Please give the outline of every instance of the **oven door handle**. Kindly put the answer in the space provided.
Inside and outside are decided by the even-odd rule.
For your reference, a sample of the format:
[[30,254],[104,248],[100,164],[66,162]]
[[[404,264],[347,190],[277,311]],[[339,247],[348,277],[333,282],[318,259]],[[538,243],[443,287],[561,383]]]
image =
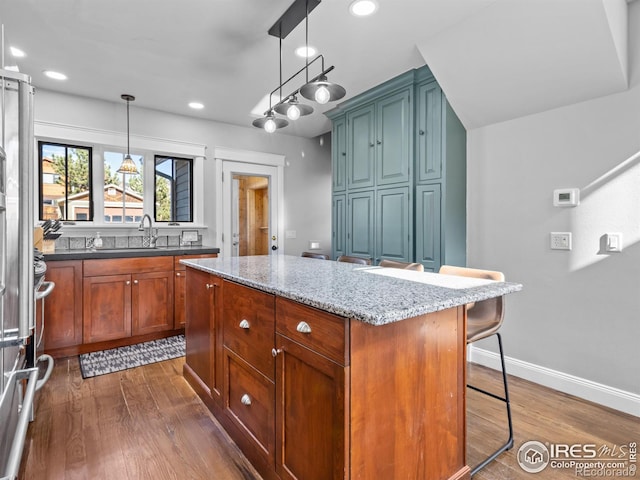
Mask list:
[[44,287],[44,290],[38,289],[35,294],[35,299],[38,300],[42,299],[48,296],[55,287],[55,282],[45,281],[41,283],[41,288]]

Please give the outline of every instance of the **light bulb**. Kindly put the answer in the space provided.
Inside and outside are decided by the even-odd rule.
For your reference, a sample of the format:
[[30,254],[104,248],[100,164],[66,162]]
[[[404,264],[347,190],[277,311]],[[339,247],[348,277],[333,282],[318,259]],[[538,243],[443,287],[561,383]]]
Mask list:
[[268,118],[264,125],[265,132],[271,133],[275,132],[276,128],[276,124],[273,118]]
[[300,109],[294,104],[292,104],[287,110],[287,116],[290,120],[294,121],[298,119],[300,116]]
[[329,101],[330,97],[330,93],[328,89],[324,86],[320,86],[317,90],[315,94],[315,99],[317,103],[321,104],[325,104]]

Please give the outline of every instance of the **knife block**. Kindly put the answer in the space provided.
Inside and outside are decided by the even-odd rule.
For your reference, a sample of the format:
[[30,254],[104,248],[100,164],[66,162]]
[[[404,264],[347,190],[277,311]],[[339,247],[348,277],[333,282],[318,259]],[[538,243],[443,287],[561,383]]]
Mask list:
[[34,247],[43,252],[43,231],[42,227],[35,227],[34,230],[33,239],[34,243]]
[[42,253],[47,254],[55,253],[55,240],[49,240],[43,239],[42,246]]

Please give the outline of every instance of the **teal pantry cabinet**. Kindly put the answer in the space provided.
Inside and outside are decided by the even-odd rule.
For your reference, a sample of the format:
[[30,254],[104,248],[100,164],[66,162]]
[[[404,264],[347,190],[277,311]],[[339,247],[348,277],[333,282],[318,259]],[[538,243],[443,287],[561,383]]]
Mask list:
[[428,68],[424,67],[405,73],[342,103],[326,114],[332,121],[333,208],[333,239],[332,252],[335,258],[342,254],[370,257],[375,265],[384,259],[423,263],[426,270],[435,271],[444,263],[464,265],[466,258],[466,133]]

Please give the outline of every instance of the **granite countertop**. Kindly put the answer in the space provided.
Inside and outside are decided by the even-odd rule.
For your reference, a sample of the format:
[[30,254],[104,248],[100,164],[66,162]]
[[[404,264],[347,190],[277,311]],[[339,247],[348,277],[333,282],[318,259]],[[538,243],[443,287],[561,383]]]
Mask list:
[[181,260],[183,264],[214,274],[226,279],[339,315],[352,318],[375,325],[381,325],[465,304],[516,292],[522,289],[521,283],[499,282],[425,272],[418,272],[283,255]]
[[99,248],[94,250],[90,249],[81,249],[59,250],[54,253],[44,254],[45,261],[68,260],[102,259],[123,258],[158,256],[173,256],[203,254],[219,254],[219,248],[207,246],[162,246],[164,247],[146,248],[123,248],[103,249]]

